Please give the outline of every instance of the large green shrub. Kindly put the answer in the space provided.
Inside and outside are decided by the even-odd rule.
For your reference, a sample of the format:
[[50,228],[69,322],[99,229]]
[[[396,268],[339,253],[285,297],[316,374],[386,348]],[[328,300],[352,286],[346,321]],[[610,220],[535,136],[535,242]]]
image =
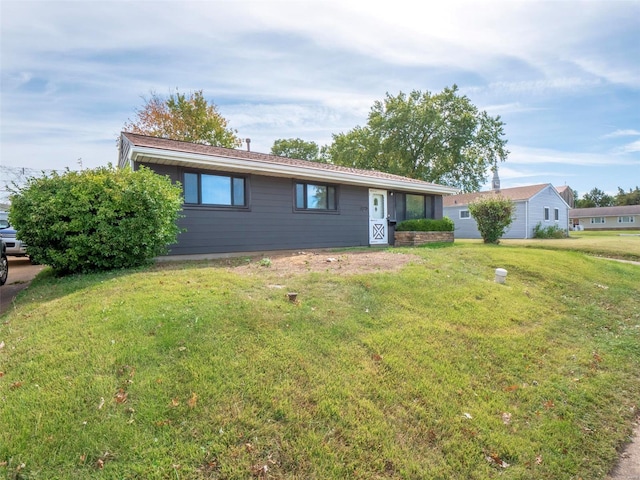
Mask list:
[[489,243],[498,244],[500,239],[506,230],[512,223],[515,206],[512,201],[501,196],[491,194],[480,198],[469,204],[469,210],[471,215],[475,219],[481,236],[485,243]]
[[11,196],[10,220],[20,237],[28,246],[28,253],[34,260],[52,267],[58,274],[81,273],[137,266],[147,263],[155,256],[166,253],[168,244],[175,243],[179,229],[176,222],[182,205],[182,192],[179,185],[173,185],[168,177],[158,175],[143,167],[136,171],[109,166],[79,172],[69,171],[63,174],[29,179],[26,185]]
[[412,219],[399,222],[396,226],[395,231],[454,231],[454,222],[446,217],[442,219]]

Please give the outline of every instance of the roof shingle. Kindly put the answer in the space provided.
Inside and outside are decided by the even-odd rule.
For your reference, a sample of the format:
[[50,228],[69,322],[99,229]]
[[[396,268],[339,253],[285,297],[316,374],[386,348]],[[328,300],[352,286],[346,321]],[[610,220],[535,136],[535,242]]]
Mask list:
[[443,200],[444,207],[463,206],[467,205],[480,197],[484,197],[492,195],[499,195],[513,201],[521,201],[529,199],[551,184],[537,184],[539,185],[524,186],[520,187],[504,188],[497,191],[487,191],[468,193],[456,195],[445,196]]
[[268,154],[213,146],[148,136],[127,132],[122,132],[123,136],[134,146],[177,152],[254,161],[269,164],[295,166],[319,170],[339,172],[381,179],[395,180],[425,186],[441,186],[437,184],[416,179],[373,170],[366,170],[284,157]]

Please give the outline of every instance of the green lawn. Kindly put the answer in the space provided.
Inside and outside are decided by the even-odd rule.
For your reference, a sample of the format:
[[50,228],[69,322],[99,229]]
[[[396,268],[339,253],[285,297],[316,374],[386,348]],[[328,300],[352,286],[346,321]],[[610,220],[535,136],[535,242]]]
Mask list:
[[540,248],[578,251],[596,256],[625,259],[635,261],[640,261],[640,230],[634,231],[582,231],[570,232],[569,238],[563,239],[555,239],[501,240],[506,245],[513,245]]
[[[463,243],[443,248],[397,249],[418,257],[401,271],[359,275],[312,272],[280,278],[257,259],[253,275],[242,274],[218,262],[206,262],[56,279],[46,269],[18,300],[18,308],[0,318],[0,473],[9,478],[245,479],[250,478],[317,479],[604,479],[629,435],[640,392],[640,270],[638,266],[592,258],[578,252]],[[492,282],[496,266],[509,270],[505,286]],[[297,291],[299,303],[286,300],[286,291]]]

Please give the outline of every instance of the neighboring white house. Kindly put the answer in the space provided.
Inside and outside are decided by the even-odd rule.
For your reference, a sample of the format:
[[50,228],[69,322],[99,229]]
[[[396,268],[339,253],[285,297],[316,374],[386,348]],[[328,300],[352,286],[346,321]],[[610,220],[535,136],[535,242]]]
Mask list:
[[534,228],[538,223],[543,227],[556,226],[566,231],[569,229],[569,206],[552,184],[544,184],[500,189],[494,178],[494,190],[446,196],[443,199],[443,215],[449,217],[455,223],[455,238],[481,238],[476,222],[470,214],[469,204],[478,198],[493,195],[499,195],[513,201],[516,207],[513,222],[502,238],[523,239],[532,238]]
[[569,216],[574,227],[580,227],[585,230],[640,230],[640,205],[628,205],[626,206],[579,208],[570,210]]

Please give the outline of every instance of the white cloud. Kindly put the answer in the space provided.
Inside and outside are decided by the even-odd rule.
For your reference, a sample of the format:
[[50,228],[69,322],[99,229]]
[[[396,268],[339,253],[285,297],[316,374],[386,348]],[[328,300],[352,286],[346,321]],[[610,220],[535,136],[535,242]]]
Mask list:
[[551,164],[559,164],[575,166],[608,166],[617,165],[621,166],[628,165],[637,165],[639,160],[624,156],[613,154],[599,154],[579,152],[567,152],[541,148],[535,148],[512,145],[510,147],[511,152],[508,161],[511,164],[523,165],[532,164],[538,165]]
[[[623,146],[619,149],[621,153],[633,153],[640,152],[640,139],[635,141],[627,144]],[[640,161],[636,161],[635,163],[640,165]]]
[[626,129],[622,130],[617,130],[609,134],[603,136],[603,138],[612,138],[630,136],[640,136],[640,130],[629,129]]

